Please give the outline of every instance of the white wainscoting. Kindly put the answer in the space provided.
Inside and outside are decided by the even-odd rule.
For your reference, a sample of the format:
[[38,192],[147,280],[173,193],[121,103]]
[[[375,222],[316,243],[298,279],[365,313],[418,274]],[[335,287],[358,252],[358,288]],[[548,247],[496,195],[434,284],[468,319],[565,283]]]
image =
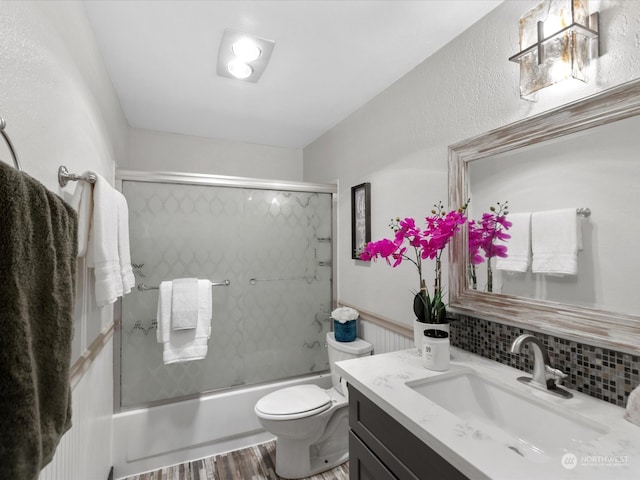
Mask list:
[[408,349],[414,347],[413,334],[413,324],[407,325],[398,322],[392,319],[381,316],[373,312],[368,311],[343,301],[338,301],[336,305],[350,307],[356,309],[360,314],[358,322],[358,337],[373,344],[375,354]]
[[374,354],[384,353],[388,352],[408,349],[414,347],[413,339],[384,327],[360,317],[358,328],[359,326],[358,336],[374,345]]
[[113,339],[111,335],[73,387],[72,398],[72,416],[73,426],[62,438],[52,462],[42,471],[39,480],[106,480],[113,462],[112,457],[113,367]]

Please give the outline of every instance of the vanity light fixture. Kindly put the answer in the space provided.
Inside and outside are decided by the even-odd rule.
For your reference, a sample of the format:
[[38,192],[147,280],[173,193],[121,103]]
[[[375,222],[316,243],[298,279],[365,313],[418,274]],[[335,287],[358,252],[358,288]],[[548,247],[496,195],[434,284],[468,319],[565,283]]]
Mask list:
[[218,56],[217,69],[217,75],[231,78],[256,83],[261,76],[270,58],[275,42],[234,30],[226,29],[221,40]]
[[587,0],[545,0],[521,17],[519,21],[519,39],[521,51],[509,58],[509,60],[520,64],[520,97],[535,102],[537,91],[566,79],[572,78],[587,82],[587,72],[591,58],[597,58],[599,54],[599,13],[588,14]]

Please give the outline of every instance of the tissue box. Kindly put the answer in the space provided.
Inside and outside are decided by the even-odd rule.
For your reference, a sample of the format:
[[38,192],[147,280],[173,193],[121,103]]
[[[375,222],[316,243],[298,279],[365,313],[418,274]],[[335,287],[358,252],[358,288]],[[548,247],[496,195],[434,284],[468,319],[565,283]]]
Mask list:
[[356,320],[351,320],[344,323],[341,323],[335,320],[334,321],[334,333],[336,341],[343,342],[350,342],[355,340],[357,336],[357,329]]

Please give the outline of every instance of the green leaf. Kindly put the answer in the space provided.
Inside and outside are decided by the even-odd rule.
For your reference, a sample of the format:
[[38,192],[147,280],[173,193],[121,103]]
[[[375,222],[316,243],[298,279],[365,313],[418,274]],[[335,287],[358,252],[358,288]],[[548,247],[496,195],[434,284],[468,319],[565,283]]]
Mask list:
[[423,292],[418,292],[414,297],[413,306],[413,310],[416,317],[419,321],[424,321],[425,314],[426,310],[426,305],[425,300],[423,297]]

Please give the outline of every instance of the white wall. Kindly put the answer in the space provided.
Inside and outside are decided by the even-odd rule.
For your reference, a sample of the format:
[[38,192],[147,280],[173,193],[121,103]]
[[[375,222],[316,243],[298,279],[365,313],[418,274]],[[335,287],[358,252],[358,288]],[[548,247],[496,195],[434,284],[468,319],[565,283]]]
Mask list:
[[150,171],[174,171],[295,181],[302,181],[302,150],[227,141],[187,135],[167,133],[131,128],[129,136],[129,158],[118,162],[118,168],[131,170]]
[[[536,104],[520,100],[518,92],[519,66],[506,60],[518,50],[518,19],[538,1],[509,1],[502,4],[453,41],[327,133],[304,148],[304,180],[320,182],[339,180],[338,261],[338,299],[408,325],[413,319],[411,296],[418,283],[416,270],[408,263],[394,269],[381,262],[369,264],[351,260],[350,245],[350,187],[366,181],[372,184],[372,240],[390,236],[389,220],[397,216],[412,216],[419,220],[428,214],[437,200],[447,201],[447,151],[448,145],[639,77],[640,1],[608,1],[590,2],[591,10],[600,10],[603,54],[593,65],[590,83],[569,82],[543,90]],[[434,277],[427,264],[427,276]]]
[[[57,186],[57,168],[64,163],[73,173],[95,170],[107,178],[113,179],[115,160],[127,156],[127,123],[100,56],[81,2],[0,1],[0,113],[7,121],[7,129],[22,162],[23,169],[53,191],[63,196],[67,194]],[[49,480],[96,480],[106,478],[112,462],[111,448],[112,426],[110,405],[113,394],[111,343],[109,343],[75,388],[73,394],[73,426],[58,449],[53,463],[43,475]],[[79,267],[77,306],[74,317],[73,359],[78,359],[98,333],[112,321],[112,308],[97,310],[89,292],[91,282],[81,263]],[[8,161],[8,154],[1,145],[0,157]],[[73,192],[75,184],[64,189]]]

